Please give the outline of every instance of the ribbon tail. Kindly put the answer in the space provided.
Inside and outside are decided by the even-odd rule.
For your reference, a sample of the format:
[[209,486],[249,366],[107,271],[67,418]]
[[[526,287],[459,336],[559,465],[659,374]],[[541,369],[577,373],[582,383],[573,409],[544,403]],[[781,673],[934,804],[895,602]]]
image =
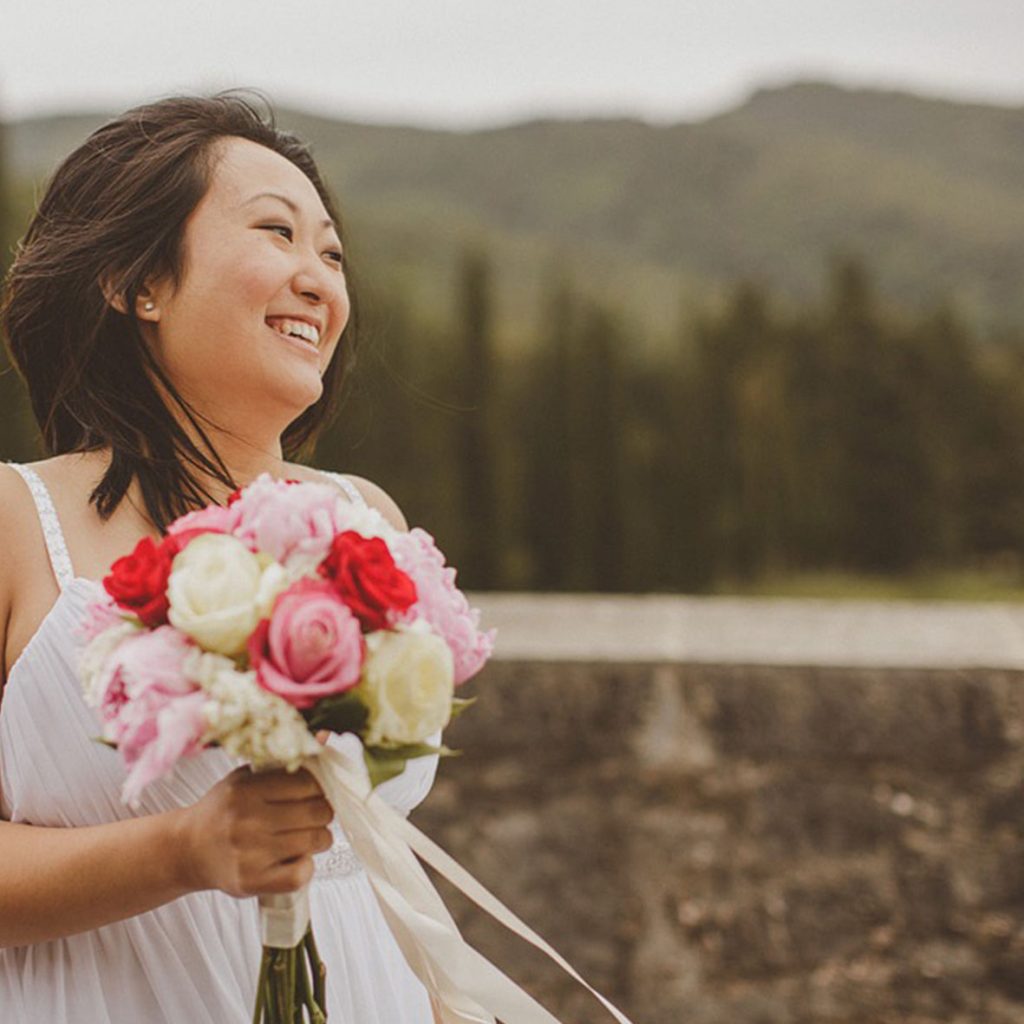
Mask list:
[[558,1020],[462,938],[455,923],[413,852],[504,926],[545,953],[603,1004],[620,1024],[632,1022],[583,979],[570,964],[441,849],[373,792],[365,773],[360,774],[346,755],[328,747],[310,766],[343,824],[355,852],[364,864],[386,920],[410,966],[436,1000],[444,1024],[491,1024],[494,1017],[517,1024],[559,1024]]

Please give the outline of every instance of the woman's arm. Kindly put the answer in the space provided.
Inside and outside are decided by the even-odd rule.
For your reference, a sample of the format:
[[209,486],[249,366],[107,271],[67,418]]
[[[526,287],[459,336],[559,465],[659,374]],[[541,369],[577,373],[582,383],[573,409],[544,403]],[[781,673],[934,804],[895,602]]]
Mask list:
[[[293,891],[308,882],[313,872],[312,854],[329,848],[333,838],[326,826],[333,813],[315,781],[307,772],[254,774],[242,767],[219,782],[193,807],[94,826],[69,828],[36,826],[0,821],[0,947],[30,944],[89,930],[145,912],[194,891],[216,888],[236,896]],[[6,636],[18,567],[0,551],[0,653],[6,648]],[[370,482],[357,477],[362,492],[397,528],[406,529],[405,518],[386,494]],[[0,473],[0,536],[17,536],[17,523],[5,524],[13,507],[2,500],[4,479],[15,475]]]
[[[255,774],[242,767],[219,781],[195,805],[162,813],[85,827],[46,827],[0,820],[0,947],[27,945],[88,930],[145,912],[191,892],[216,888],[237,896],[293,891],[306,883],[313,873],[312,854],[329,848],[333,838],[326,826],[333,814],[317,783],[308,772]],[[21,536],[33,526],[16,473],[0,469],[0,700],[7,669],[7,636],[16,598],[16,582],[26,568],[18,563],[21,546],[8,544],[7,538]]]
[[[46,828],[0,821],[0,947],[26,944],[91,928],[150,909],[187,892],[179,859],[168,852],[178,849],[179,812],[84,828]],[[0,472],[0,534],[4,539],[0,554],[0,702],[7,673],[7,639],[14,606],[15,585],[22,568],[18,563],[22,547],[9,542],[33,527],[32,512],[15,472],[5,467]]]
[[315,779],[307,771],[254,773],[244,765],[221,779],[194,806],[91,827],[46,827],[0,822],[0,946],[25,945],[88,930],[150,910],[190,892],[218,889],[236,897],[295,891],[309,882],[313,873],[312,854],[329,849],[334,838],[327,826],[334,814]]
[[29,944],[88,930],[147,911],[191,891],[178,851],[182,811],[176,811],[90,827],[48,828],[0,821],[0,947]]

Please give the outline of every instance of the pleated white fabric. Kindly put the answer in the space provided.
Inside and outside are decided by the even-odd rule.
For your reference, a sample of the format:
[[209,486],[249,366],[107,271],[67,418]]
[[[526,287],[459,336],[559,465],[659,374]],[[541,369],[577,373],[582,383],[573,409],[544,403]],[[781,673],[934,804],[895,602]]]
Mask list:
[[[251,1019],[261,949],[256,898],[237,900],[216,890],[189,895],[144,914],[85,933],[23,947],[0,949],[0,1020],[6,1024],[243,1024]],[[96,596],[101,586],[61,565],[62,538],[37,476],[32,482],[52,561],[62,585],[59,598],[9,673],[0,708],[0,815],[6,820],[50,827],[73,827],[105,823],[191,804],[240,762],[218,749],[204,751],[180,764],[172,774],[148,787],[136,812],[120,803],[124,773],[118,754],[94,740],[100,731],[99,719],[83,700],[75,667],[77,650],[74,632],[88,601]],[[425,988],[408,966],[387,925],[366,876],[339,823],[334,822],[335,846],[319,856],[311,894],[312,919],[319,948],[328,971],[327,996],[330,1024],[431,1024],[433,1018]],[[406,816],[429,793],[437,768],[437,756],[410,761],[403,774],[383,784],[377,792]],[[359,743],[352,735],[331,738],[340,748],[358,751]],[[336,478],[352,499],[363,499],[347,480]]]

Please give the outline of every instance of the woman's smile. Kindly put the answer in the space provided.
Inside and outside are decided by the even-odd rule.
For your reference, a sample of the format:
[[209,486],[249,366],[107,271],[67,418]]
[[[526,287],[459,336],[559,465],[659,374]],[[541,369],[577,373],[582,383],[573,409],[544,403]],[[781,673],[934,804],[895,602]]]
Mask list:
[[316,344],[305,338],[284,332],[266,323],[267,328],[279,339],[287,343],[293,348],[310,356],[315,359],[319,364],[320,353]]

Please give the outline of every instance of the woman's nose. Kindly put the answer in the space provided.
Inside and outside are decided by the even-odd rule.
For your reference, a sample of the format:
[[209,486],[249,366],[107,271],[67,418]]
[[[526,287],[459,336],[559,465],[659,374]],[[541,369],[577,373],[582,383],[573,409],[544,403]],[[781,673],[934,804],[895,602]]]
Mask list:
[[307,256],[296,271],[293,283],[295,290],[313,301],[321,302],[330,301],[336,293],[340,294],[344,289],[344,275],[337,270],[324,264],[323,258],[319,256]]

